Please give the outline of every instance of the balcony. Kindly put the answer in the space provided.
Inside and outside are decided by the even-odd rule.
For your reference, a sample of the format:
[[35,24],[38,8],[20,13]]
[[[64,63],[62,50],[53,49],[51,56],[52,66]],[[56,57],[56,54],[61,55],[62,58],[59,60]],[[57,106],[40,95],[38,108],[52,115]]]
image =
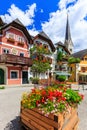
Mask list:
[[63,75],[70,76],[71,74],[67,71],[56,71],[55,69],[55,73],[58,75]]
[[28,66],[28,67],[32,66],[32,62],[31,58],[23,57],[15,55],[9,54],[3,54],[1,55],[0,56],[0,63],[4,63],[16,65]]

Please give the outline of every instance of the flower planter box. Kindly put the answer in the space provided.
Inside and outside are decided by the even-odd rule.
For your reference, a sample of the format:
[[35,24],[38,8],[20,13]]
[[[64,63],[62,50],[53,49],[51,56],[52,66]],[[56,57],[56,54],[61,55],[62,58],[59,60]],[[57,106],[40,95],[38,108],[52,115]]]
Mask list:
[[60,113],[57,115],[51,114],[48,116],[47,117],[43,115],[41,111],[36,108],[33,109],[21,108],[20,117],[22,125],[23,126],[27,129],[30,130],[28,129],[33,130],[77,130],[79,120],[77,110],[76,108],[69,108],[71,109],[67,112]]
[[15,42],[15,39],[13,38],[8,38],[7,41],[13,43]]

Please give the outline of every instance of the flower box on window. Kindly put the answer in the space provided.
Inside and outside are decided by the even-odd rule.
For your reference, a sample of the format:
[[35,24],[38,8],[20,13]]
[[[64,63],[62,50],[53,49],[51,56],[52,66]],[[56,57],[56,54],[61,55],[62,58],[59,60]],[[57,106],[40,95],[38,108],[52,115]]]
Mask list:
[[19,45],[23,46],[24,44],[24,42],[18,42],[18,46]]
[[15,42],[14,38],[7,38],[7,41],[10,42],[14,43]]

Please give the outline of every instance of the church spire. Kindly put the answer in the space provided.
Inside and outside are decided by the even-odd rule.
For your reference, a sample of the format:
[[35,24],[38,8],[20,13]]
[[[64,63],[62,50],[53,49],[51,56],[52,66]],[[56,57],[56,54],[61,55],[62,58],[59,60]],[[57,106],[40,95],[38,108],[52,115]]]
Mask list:
[[71,37],[70,29],[69,22],[68,14],[67,12],[67,16],[66,29],[65,36],[65,40],[64,44],[71,54],[73,53],[73,43]]

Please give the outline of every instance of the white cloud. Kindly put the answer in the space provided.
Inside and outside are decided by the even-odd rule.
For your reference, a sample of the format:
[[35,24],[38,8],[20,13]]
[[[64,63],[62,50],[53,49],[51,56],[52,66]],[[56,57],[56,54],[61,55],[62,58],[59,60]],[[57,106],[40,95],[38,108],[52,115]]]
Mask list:
[[40,11],[42,14],[44,12],[42,8]]
[[[75,50],[73,51],[76,51],[87,48],[87,21],[84,20],[84,17],[87,16],[87,0],[60,0],[60,2],[58,3],[60,10],[59,9],[55,12],[50,13],[49,18],[49,20],[43,23],[42,24],[42,30],[46,32],[53,42],[55,43],[59,41],[60,41],[64,42],[65,36],[66,21],[67,15],[67,9],[69,12],[69,19],[71,34],[72,40],[74,44]],[[74,4],[70,6],[66,9],[67,4],[72,3],[70,2],[74,2]]]
[[[74,44],[75,50],[76,51],[87,48],[87,21],[85,20],[84,19],[85,16],[87,16],[87,0],[60,0],[60,2],[58,4],[58,10],[49,14],[49,19],[40,25],[42,25],[42,30],[50,37],[54,44],[55,43],[59,41],[60,41],[64,42],[65,38],[65,31],[66,25],[67,11],[69,11],[69,20],[71,32],[72,40]],[[8,13],[4,15],[1,15],[1,16],[6,23],[8,23],[17,18],[26,26],[32,25],[34,22],[35,13],[36,9],[36,5],[35,3],[30,6],[28,6],[28,9],[24,11],[20,9],[13,4],[11,6],[8,10]],[[35,35],[39,33],[33,26],[33,29],[29,30],[29,32],[31,35]],[[73,3],[71,2],[75,3],[66,8],[69,3]],[[42,8],[40,11],[43,12]]]
[[36,9],[36,4],[35,3],[30,6],[28,6],[28,9],[24,11],[18,8],[18,6],[17,8],[15,4],[12,4],[10,8],[8,9],[8,13],[4,15],[1,15],[1,16],[4,22],[5,21],[7,23],[8,23],[17,18],[26,26],[32,25],[34,21],[33,19],[34,17],[34,13]]
[[29,32],[32,36],[36,36],[39,32],[34,28],[30,30],[28,30]]
[[67,4],[74,2],[76,2],[76,0],[60,0],[60,3],[59,1],[58,5],[60,9],[66,8]]

